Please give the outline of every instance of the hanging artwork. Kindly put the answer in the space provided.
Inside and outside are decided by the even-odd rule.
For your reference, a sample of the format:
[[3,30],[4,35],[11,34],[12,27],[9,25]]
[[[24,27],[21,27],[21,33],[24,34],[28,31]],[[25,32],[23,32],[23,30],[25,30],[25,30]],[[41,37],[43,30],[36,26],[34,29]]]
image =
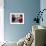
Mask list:
[[24,24],[24,13],[10,13],[10,24]]

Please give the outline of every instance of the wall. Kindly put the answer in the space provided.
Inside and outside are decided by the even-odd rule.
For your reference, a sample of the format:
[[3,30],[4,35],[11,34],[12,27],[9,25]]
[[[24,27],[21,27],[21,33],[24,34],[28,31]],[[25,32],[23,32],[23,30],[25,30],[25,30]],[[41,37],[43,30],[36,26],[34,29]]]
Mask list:
[[[46,9],[46,0],[41,0],[40,3],[40,7],[41,11],[44,9]],[[44,11],[42,16],[43,18],[43,23],[41,20],[40,25],[46,26],[46,19],[45,21],[46,17],[46,11]]]
[[[34,17],[38,16],[34,13],[37,12],[40,10],[40,0],[4,0],[4,32],[5,40],[10,41],[17,41],[21,38],[25,36],[31,29],[32,28],[32,24],[36,24],[33,22]],[[18,25],[17,24],[13,25],[10,24],[10,18],[9,20],[10,16],[10,13],[13,12],[18,12],[19,9],[21,13],[22,11],[24,14],[24,19],[25,17],[24,22],[24,24]]]
[[4,6],[3,0],[0,0],[0,42],[4,41],[4,10],[3,6]]
[[[40,10],[46,9],[46,0],[40,0]],[[42,21],[44,22],[40,21],[40,25],[45,26],[46,28],[46,12],[45,10],[42,16],[44,20]],[[46,44],[46,39],[45,42]],[[46,34],[45,35],[46,37]]]

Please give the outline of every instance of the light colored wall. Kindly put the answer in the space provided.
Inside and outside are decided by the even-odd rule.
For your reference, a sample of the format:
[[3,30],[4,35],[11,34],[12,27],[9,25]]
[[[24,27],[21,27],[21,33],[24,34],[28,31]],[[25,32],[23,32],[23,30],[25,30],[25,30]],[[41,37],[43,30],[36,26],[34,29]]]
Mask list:
[[3,9],[4,5],[4,2],[3,1],[5,0],[0,0],[0,42],[4,41],[4,7]]
[[[40,0],[40,7],[41,11],[44,9],[46,9],[46,0]],[[43,21],[44,22],[40,21],[40,25],[46,26],[46,11],[44,11],[42,17],[43,17]]]
[[[40,10],[46,9],[46,0],[40,0]],[[40,21],[40,25],[42,25],[46,27],[46,11],[45,11],[42,16],[44,20],[42,21],[44,22]],[[46,41],[46,39],[44,40]],[[45,33],[45,35],[46,35],[46,34]],[[45,43],[46,43],[46,42],[45,42]]]
[[[32,28],[32,24],[36,24],[33,22],[34,17],[38,16],[35,14],[35,13],[39,11],[40,7],[40,0],[4,0],[4,32],[5,40],[12,41],[17,41],[21,38],[25,36],[31,29]],[[22,25],[18,25],[14,24],[16,25],[11,25],[10,22],[10,18],[9,20],[10,16],[9,18],[11,12],[18,12],[16,11],[21,10],[19,11],[24,13],[24,19],[25,17],[24,22],[24,24]]]

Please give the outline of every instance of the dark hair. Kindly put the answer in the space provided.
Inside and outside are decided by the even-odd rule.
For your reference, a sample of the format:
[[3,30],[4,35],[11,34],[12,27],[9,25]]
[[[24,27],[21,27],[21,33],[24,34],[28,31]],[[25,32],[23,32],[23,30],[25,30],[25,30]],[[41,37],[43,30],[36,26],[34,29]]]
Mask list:
[[13,21],[14,23],[16,18],[14,14],[12,16],[12,23]]
[[20,16],[22,17],[22,13]]
[[15,16],[13,13],[12,16]]

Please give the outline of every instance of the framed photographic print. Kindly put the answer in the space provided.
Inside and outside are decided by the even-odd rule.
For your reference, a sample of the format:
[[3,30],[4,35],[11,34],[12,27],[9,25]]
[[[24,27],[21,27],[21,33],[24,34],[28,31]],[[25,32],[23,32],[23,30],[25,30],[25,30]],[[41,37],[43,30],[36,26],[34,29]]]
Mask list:
[[24,13],[10,13],[10,24],[24,24]]

